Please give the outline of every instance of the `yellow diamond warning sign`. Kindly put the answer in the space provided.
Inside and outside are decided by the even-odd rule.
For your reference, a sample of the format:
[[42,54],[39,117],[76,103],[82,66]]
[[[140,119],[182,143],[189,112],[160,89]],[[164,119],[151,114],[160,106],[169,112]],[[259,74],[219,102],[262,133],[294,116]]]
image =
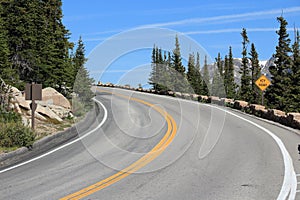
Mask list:
[[271,83],[268,78],[264,75],[262,75],[255,83],[263,92]]

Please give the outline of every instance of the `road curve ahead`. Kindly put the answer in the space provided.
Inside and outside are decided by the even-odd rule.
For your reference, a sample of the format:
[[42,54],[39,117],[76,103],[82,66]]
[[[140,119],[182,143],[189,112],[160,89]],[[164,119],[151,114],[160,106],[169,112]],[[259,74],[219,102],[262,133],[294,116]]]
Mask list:
[[98,88],[96,99],[102,103],[100,110],[101,115],[91,115],[87,120],[92,124],[88,130],[83,130],[79,126],[79,139],[33,161],[6,171],[0,171],[0,199],[96,199],[145,200],[168,199],[172,200],[195,199],[284,199],[288,194],[290,199],[298,198],[296,191],[297,182],[295,173],[300,172],[298,157],[296,149],[300,137],[294,131],[239,113],[232,111],[227,112],[222,108],[179,99],[111,88]]

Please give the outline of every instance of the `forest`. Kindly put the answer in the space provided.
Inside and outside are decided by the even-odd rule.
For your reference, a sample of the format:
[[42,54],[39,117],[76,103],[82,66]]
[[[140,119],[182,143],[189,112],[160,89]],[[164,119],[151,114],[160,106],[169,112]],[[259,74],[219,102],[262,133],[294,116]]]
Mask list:
[[[186,68],[182,63],[182,59],[180,51],[180,45],[177,35],[175,39],[175,49],[171,52],[162,50],[155,45],[152,51],[152,70],[149,79],[149,83],[155,90],[162,91],[174,91],[221,97],[243,100],[256,104],[261,104],[262,92],[254,83],[261,75],[261,68],[259,64],[259,55],[253,42],[251,44],[247,34],[247,31],[244,27],[241,31],[242,42],[241,40],[242,51],[241,54],[242,64],[239,71],[240,77],[240,84],[235,83],[234,65],[233,60],[232,47],[229,47],[228,54],[222,59],[219,52],[215,59],[213,75],[212,81],[210,78],[206,54],[203,67],[200,66],[199,53],[190,53],[187,66]],[[300,112],[300,63],[299,32],[295,27],[294,34],[294,40],[292,41],[287,31],[288,22],[282,16],[277,18],[279,25],[279,29],[275,32],[278,36],[278,42],[273,55],[275,62],[269,69],[271,76],[271,85],[264,91],[266,100],[266,105],[270,108],[278,109],[287,112]]]
[[85,57],[85,46],[80,36],[76,45],[69,41],[70,33],[64,25],[62,21],[63,16],[61,0],[2,0],[0,4],[0,103],[0,147],[23,146],[31,145],[35,138],[33,132],[22,124],[21,117],[9,108],[9,102],[11,97],[9,88],[12,86],[17,88],[21,91],[24,90],[25,84],[34,82],[43,84],[43,88],[52,87],[69,99],[72,99],[72,93],[76,93],[76,106],[87,107],[91,107],[93,94],[88,88],[92,85],[93,81],[84,65],[87,59]]

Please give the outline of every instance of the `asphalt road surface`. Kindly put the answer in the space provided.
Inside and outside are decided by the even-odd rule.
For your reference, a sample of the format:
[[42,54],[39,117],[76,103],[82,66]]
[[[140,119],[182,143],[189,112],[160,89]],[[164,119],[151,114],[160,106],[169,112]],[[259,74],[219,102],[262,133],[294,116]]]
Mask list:
[[96,98],[99,102],[101,115],[92,115],[87,119],[91,125],[88,130],[78,129],[80,138],[32,161],[0,172],[0,199],[40,200],[55,199],[90,199],[113,200],[162,200],[235,199],[286,199],[300,199],[300,194],[297,193],[297,172],[300,172],[300,164],[297,146],[300,141],[299,131],[293,130],[274,124],[231,110],[226,111],[221,107],[168,97],[110,88],[99,88]]

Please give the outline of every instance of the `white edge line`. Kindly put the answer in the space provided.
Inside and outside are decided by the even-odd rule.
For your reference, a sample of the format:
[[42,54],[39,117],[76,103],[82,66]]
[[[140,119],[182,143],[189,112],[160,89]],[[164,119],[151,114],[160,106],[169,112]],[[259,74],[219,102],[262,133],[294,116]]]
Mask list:
[[164,98],[169,99],[178,100],[198,105],[202,105],[218,109],[223,111],[249,123],[253,125],[267,133],[272,137],[277,144],[281,151],[283,157],[284,165],[284,178],[282,186],[279,194],[277,198],[277,200],[286,200],[287,198],[290,200],[294,200],[296,195],[297,187],[297,181],[296,174],[294,170],[293,163],[292,159],[283,143],[281,139],[273,133],[267,129],[249,120],[231,112],[225,109],[220,108],[213,105],[207,104],[201,104],[198,102],[194,102],[194,101],[177,98],[166,96],[162,96],[154,94],[147,93],[143,93],[131,90],[125,90],[118,88],[113,88],[113,90],[116,89],[140,94],[153,95],[154,95],[160,98]]
[[93,98],[93,100],[101,105],[101,106],[104,110],[104,116],[100,124],[94,129],[88,132],[84,135],[68,143],[61,146],[46,153],[34,158],[16,165],[10,167],[2,170],[1,169],[0,174],[14,169],[25,165],[47,156],[53,153],[71,145],[79,141],[88,136],[94,132],[98,129],[104,124],[107,119],[107,110],[103,104],[99,101],[97,99]]
[[224,109],[219,108],[215,106],[204,104],[202,104],[211,107],[213,107],[226,112],[227,113],[232,115],[253,125],[267,133],[274,139],[281,151],[283,157],[284,165],[284,178],[282,186],[279,194],[277,198],[277,200],[283,200],[287,199],[291,200],[295,199],[296,194],[297,184],[296,174],[294,170],[292,159],[283,143],[281,139],[269,130],[249,120],[231,112]]

